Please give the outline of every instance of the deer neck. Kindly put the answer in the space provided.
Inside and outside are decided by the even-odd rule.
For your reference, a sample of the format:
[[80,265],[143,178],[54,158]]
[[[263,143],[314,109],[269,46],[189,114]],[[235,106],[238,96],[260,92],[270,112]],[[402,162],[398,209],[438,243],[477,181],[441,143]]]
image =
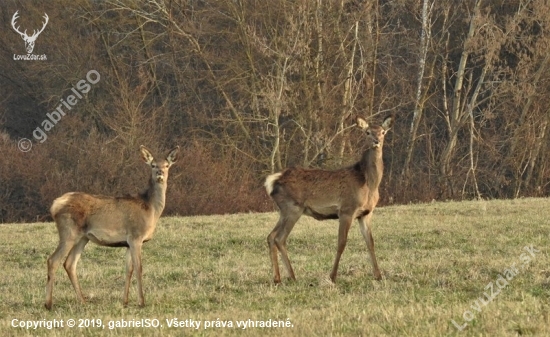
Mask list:
[[383,170],[382,151],[381,146],[377,148],[372,148],[364,152],[360,163],[361,169],[367,183],[370,188],[375,189],[378,187],[382,178]]
[[155,219],[159,218],[163,211],[165,206],[166,192],[167,186],[166,182],[159,183],[150,178],[148,187],[146,191],[142,195],[144,200],[153,212]]

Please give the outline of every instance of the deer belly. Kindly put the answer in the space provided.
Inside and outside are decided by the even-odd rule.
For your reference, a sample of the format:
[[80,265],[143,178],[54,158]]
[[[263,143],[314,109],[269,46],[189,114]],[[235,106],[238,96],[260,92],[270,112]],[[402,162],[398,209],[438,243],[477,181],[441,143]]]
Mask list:
[[339,218],[338,214],[338,210],[336,207],[332,207],[328,206],[330,207],[306,207],[304,211],[304,214],[312,217],[316,219],[317,220],[338,219]]
[[111,232],[102,230],[91,230],[86,233],[87,238],[98,245],[112,247],[130,247],[127,241],[127,237],[125,233],[120,233],[116,231]]

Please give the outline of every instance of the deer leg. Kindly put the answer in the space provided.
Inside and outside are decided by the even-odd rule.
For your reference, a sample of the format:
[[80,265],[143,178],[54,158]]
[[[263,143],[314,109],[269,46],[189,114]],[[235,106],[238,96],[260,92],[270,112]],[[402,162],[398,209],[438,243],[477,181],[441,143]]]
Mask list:
[[275,238],[278,232],[282,226],[283,220],[283,216],[281,215],[276,226],[268,236],[267,241],[269,249],[270,259],[271,259],[274,277],[274,283],[279,283],[281,282],[279,266],[278,261],[278,249],[275,243]]
[[288,252],[286,246],[286,241],[289,235],[297,220],[297,219],[287,220],[281,231],[278,232],[275,238],[275,243],[277,247],[281,254],[281,258],[290,278],[295,281],[296,279],[291,263],[288,256]]
[[78,299],[83,303],[85,302],[84,296],[83,296],[81,288],[77,278],[76,269],[77,264],[82,252],[89,240],[88,238],[82,237],[78,242],[71,250],[64,264],[64,267],[67,273],[75,291]]
[[377,280],[381,280],[381,274],[377,262],[375,254],[374,243],[372,235],[371,226],[370,227],[372,213],[370,213],[363,217],[358,218],[359,226],[362,234],[365,240],[370,254],[371,260],[373,266],[374,278]]
[[60,230],[60,241],[57,248],[52,255],[48,258],[47,263],[48,274],[47,278],[46,293],[45,307],[50,311],[52,307],[52,297],[55,273],[57,270],[61,261],[73,247],[76,241],[75,235],[69,230]]
[[274,273],[274,283],[280,283],[280,276],[278,263],[277,250],[281,253],[281,257],[289,276],[292,280],[296,280],[294,272],[289,259],[286,247],[286,241],[295,224],[302,214],[303,210],[297,207],[281,209],[280,214],[280,218],[276,226],[268,237],[268,242],[270,250]]
[[131,279],[134,268],[132,260],[131,250],[128,248],[126,252],[126,273],[125,286],[123,298],[123,306],[127,306],[128,303],[129,289],[131,283]]
[[337,252],[332,271],[330,275],[332,282],[335,282],[336,277],[340,259],[343,252],[346,246],[348,233],[352,222],[352,218],[347,215],[339,214],[339,224],[338,243]]
[[138,298],[138,303],[139,307],[145,307],[144,299],[142,283],[142,266],[141,255],[142,241],[136,241],[134,242],[130,242],[129,247],[131,257],[133,264],[133,268],[136,273],[137,284]]

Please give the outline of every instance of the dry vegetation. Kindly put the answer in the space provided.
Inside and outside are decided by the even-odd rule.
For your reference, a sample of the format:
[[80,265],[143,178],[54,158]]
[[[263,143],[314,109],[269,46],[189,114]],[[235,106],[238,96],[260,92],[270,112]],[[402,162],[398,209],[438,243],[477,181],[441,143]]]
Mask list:
[[[356,114],[378,123],[390,112],[396,115],[396,124],[386,140],[385,161],[386,169],[381,188],[382,204],[436,201],[550,195],[550,94],[550,56],[550,3],[546,1],[502,0],[357,0],[329,1],[248,0],[48,1],[0,1],[0,152],[5,159],[0,162],[0,222],[49,221],[48,209],[55,197],[74,190],[111,195],[137,192],[141,170],[134,157],[141,143],[158,152],[180,144],[185,156],[168,195],[173,200],[165,214],[196,215],[273,210],[260,184],[265,175],[288,166],[334,168],[357,161],[363,146],[359,134],[349,129]],[[100,74],[100,79],[48,133],[43,144],[32,135],[68,96],[91,69]],[[50,21],[37,39],[34,54],[47,54],[47,61],[14,61],[14,56],[25,52],[23,39],[10,25],[16,10],[21,31],[41,28],[46,12]],[[23,153],[16,147],[23,137],[33,141],[32,151]]]
[[[112,329],[114,335],[182,335],[181,331],[166,327],[171,318],[222,321],[290,319],[292,329],[200,329],[197,335],[280,335],[465,336],[550,335],[548,314],[550,295],[548,199],[523,199],[468,202],[451,202],[385,207],[375,210],[373,222],[378,261],[385,279],[374,282],[365,244],[357,229],[352,231],[341,262],[336,286],[327,282],[336,247],[336,223],[301,219],[289,239],[289,251],[298,281],[272,285],[266,238],[277,220],[273,207],[262,186],[266,174],[292,165],[332,169],[357,161],[364,146],[360,133],[349,130],[352,115],[360,115],[375,123],[391,112],[397,120],[385,143],[385,173],[380,189],[381,205],[422,201],[538,197],[550,195],[550,71],[549,1],[494,0],[302,1],[229,0],[55,1],[4,1],[0,3],[0,156],[0,224],[0,255],[3,259],[0,281],[0,335],[69,336],[76,332],[68,329],[27,331],[10,327],[12,320],[75,319],[159,319],[164,329]],[[147,173],[136,152],[142,143],[157,153],[180,144],[182,157],[170,175],[165,215],[241,214],[162,218],[154,239],[143,247],[146,308],[135,308],[135,292],[127,309],[121,305],[125,251],[88,245],[77,269],[89,304],[78,305],[68,278],[60,274],[54,292],[54,312],[43,309],[46,260],[58,243],[53,223],[9,224],[13,222],[49,221],[48,209],[53,199],[71,190],[112,196],[138,192],[145,185]],[[102,77],[55,126],[42,144],[32,134],[92,68]],[[477,311],[472,307],[505,270],[520,261],[525,245],[540,250],[495,299]],[[50,20],[36,42],[34,54],[47,54],[47,61],[15,61],[13,55],[24,53],[24,43],[10,25],[15,11],[22,30],[41,26],[45,12]],[[31,152],[21,152],[17,146],[23,137],[33,141]],[[106,333],[95,327],[77,331],[86,336]],[[459,333],[452,321],[462,325],[466,316],[474,319]]]
[[[266,237],[278,217],[274,213],[162,218],[154,238],[144,246],[143,255],[146,308],[137,309],[135,288],[131,291],[129,308],[124,308],[121,302],[124,279],[124,249],[103,248],[90,244],[77,267],[84,293],[91,299],[85,306],[79,305],[66,274],[60,269],[54,293],[54,311],[44,310],[44,287],[46,279],[46,259],[57,246],[57,235],[53,223],[0,225],[0,255],[3,259],[0,287],[0,335],[16,335],[48,336],[97,335],[168,336],[185,335],[274,335],[303,336],[307,335],[420,336],[548,336],[550,332],[549,306],[550,296],[549,244],[550,238],[550,199],[519,199],[515,200],[437,203],[377,208],[373,220],[378,259],[384,278],[381,282],[374,281],[365,242],[354,225],[340,265],[340,274],[335,286],[327,282],[336,246],[336,221],[317,222],[306,217],[299,221],[289,239],[289,252],[297,277],[296,283],[285,280],[278,286],[273,285],[267,250]],[[109,320],[155,318],[165,326],[161,329],[64,329],[27,331],[9,326],[14,318],[21,320],[82,319],[101,319],[106,326]],[[294,328],[276,329],[202,328],[198,330],[168,328],[166,319],[222,320],[220,321],[290,319]],[[493,282],[515,263],[519,267],[524,247],[531,245],[540,250],[494,299],[478,312],[471,308]],[[474,318],[461,333],[450,320],[463,325],[465,310],[473,311]]]

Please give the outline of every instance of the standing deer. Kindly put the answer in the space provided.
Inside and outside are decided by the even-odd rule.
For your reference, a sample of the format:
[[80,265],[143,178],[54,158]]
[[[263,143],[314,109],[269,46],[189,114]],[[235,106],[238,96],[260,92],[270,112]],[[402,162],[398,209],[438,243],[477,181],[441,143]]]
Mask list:
[[384,137],[393,124],[394,118],[390,116],[386,118],[381,126],[369,126],[364,119],[357,117],[356,122],[359,127],[365,131],[367,149],[363,154],[361,160],[352,166],[332,171],[316,169],[289,168],[281,172],[269,175],[265,182],[266,191],[278,206],[280,217],[275,227],[267,238],[273,268],[275,284],[281,282],[278,259],[278,250],[291,279],[296,280],[287,252],[286,241],[295,224],[302,215],[310,216],[318,220],[339,219],[338,243],[336,256],[330,277],[333,283],[336,279],[339,262],[346,245],[348,233],[353,220],[357,218],[362,235],[366,242],[372,262],[375,280],[381,280],[381,275],[376,260],[373,240],[371,232],[371,221],[372,213],[377,204],[379,197],[378,189],[383,173],[382,152]]
[[140,146],[142,160],[151,167],[151,175],[148,188],[140,196],[112,197],[74,192],[67,193],[55,200],[50,209],[51,214],[56,223],[59,235],[59,244],[57,248],[47,261],[48,274],[45,306],[49,311],[52,307],[52,295],[55,273],[61,261],[68,254],[64,267],[80,301],[85,302],[76,274],[76,266],[82,252],[89,240],[99,245],[111,247],[127,247],[126,256],[126,274],[123,304],[127,306],[130,283],[133,271],[136,271],[138,294],[140,307],[144,307],[144,298],[142,286],[142,271],[141,252],[142,244],[152,238],[157,222],[164,209],[169,167],[176,162],[179,145],[170,151],[165,160],[157,161],[146,147]]

